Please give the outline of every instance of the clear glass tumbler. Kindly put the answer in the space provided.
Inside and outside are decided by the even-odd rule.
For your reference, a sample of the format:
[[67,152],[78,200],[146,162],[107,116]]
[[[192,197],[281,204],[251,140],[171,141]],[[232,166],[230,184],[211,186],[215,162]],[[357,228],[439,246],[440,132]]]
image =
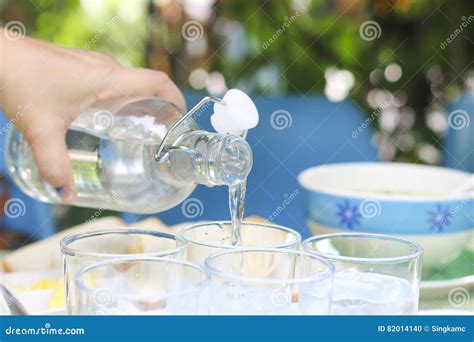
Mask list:
[[207,277],[203,268],[188,262],[176,259],[148,257],[133,257],[114,259],[93,264],[80,271],[76,276],[77,302],[75,306],[78,314],[83,315],[195,315],[208,313]]
[[144,229],[115,229],[91,231],[67,235],[61,240],[60,244],[63,255],[65,284],[66,300],[66,307],[69,314],[77,314],[76,310],[74,306],[75,301],[75,285],[74,278],[76,274],[84,268],[93,263],[133,255],[152,257],[167,257],[181,259],[185,256],[186,242],[183,238],[176,234]]
[[359,233],[342,233],[316,236],[303,241],[303,250],[314,255],[327,259],[335,266],[334,285],[331,308],[331,314],[340,315],[392,315],[415,314],[418,309],[419,292],[423,250],[418,244],[402,239],[386,235]]
[[241,243],[238,245],[232,245],[232,225],[230,221],[214,222],[209,222],[188,226],[181,231],[181,236],[187,241],[186,260],[203,265],[206,258],[212,254],[221,251],[239,248],[272,248],[299,249],[301,241],[301,235],[296,231],[292,229],[278,225],[243,222],[241,226]]
[[208,257],[205,262],[205,267],[210,279],[210,313],[221,315],[283,315],[306,314],[328,314],[330,306],[334,268],[329,262],[319,257],[307,253],[294,250],[265,249],[236,249],[217,253]]

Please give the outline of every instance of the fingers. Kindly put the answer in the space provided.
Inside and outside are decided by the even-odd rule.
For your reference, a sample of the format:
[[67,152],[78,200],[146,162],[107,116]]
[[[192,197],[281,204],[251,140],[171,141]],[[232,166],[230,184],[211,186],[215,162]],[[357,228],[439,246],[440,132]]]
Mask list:
[[121,95],[126,97],[141,96],[155,96],[172,103],[176,105],[181,109],[186,110],[186,105],[184,97],[177,87],[165,73],[148,69],[136,68],[122,68],[112,80],[113,84],[111,84],[113,91],[118,91]]
[[65,131],[62,129],[57,129],[47,128],[41,131],[32,128],[25,130],[24,134],[33,152],[34,159],[40,174],[48,183],[54,187],[62,199],[66,203],[72,203],[76,196],[76,192],[74,184],[71,165],[65,141]]

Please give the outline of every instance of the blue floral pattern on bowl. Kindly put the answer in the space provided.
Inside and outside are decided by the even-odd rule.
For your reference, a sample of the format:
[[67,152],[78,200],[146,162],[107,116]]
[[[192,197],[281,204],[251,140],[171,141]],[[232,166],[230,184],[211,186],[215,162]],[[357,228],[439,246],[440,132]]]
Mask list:
[[345,227],[350,230],[353,230],[356,225],[360,225],[360,220],[362,217],[359,210],[359,206],[350,204],[349,200],[346,200],[341,203],[336,203],[337,209],[336,215],[340,218],[339,224]]
[[438,167],[399,163],[389,163],[370,162],[366,163],[345,163],[319,166],[305,170],[297,177],[301,188],[301,197],[306,213],[308,225],[314,234],[327,234],[347,231],[351,231],[399,236],[420,244],[424,249],[423,266],[427,271],[438,269],[457,256],[474,235],[474,196],[470,190],[458,195],[452,190],[472,179],[472,174],[465,172]]
[[412,201],[408,200],[403,202],[386,199],[375,200],[380,207],[376,215],[364,215],[361,208],[367,199],[360,197],[339,196],[310,190],[302,189],[303,201],[308,218],[313,221],[324,226],[348,230],[377,233],[413,235],[451,233],[470,230],[474,227],[474,200],[447,200],[443,202],[435,201]]
[[435,210],[428,210],[428,221],[427,221],[430,226],[431,231],[439,232],[443,232],[446,228],[446,227],[450,225],[450,222],[452,215],[451,211],[448,206],[442,206],[441,204],[437,204]]

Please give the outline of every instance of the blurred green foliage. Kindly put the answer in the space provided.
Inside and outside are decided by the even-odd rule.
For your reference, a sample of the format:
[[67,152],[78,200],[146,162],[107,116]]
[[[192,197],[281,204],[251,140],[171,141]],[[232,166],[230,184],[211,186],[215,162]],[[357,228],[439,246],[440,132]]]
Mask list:
[[[329,66],[348,70],[355,76],[355,84],[350,93],[350,99],[368,115],[375,109],[368,106],[367,97],[370,89],[379,89],[404,99],[399,110],[414,112],[414,127],[399,127],[389,132],[380,132],[395,145],[395,152],[388,154],[387,159],[407,160],[414,162],[440,162],[421,158],[416,147],[422,143],[432,144],[439,150],[443,132],[433,132],[426,124],[428,114],[435,110],[443,110],[446,103],[464,91],[468,72],[472,70],[474,51],[474,24],[469,23],[457,37],[443,49],[440,45],[474,13],[474,1],[417,0],[389,1],[336,1],[312,0],[307,8],[284,32],[284,37],[277,38],[264,49],[262,45],[280,28],[290,15],[298,11],[294,3],[306,4],[306,1],[269,1],[247,2],[232,0],[221,3],[220,9],[225,16],[242,24],[245,28],[251,47],[247,56],[238,62],[218,57],[216,69],[221,70],[227,75],[238,74],[237,83],[245,79],[252,80],[262,68],[269,66],[277,70],[277,78],[253,87],[259,92],[270,93],[275,91],[275,80],[284,86],[276,89],[280,92],[291,92],[303,95],[323,92],[325,85],[325,72]],[[375,21],[381,27],[380,38],[368,41],[361,39],[359,27],[368,20]],[[396,63],[403,69],[402,77],[394,83],[383,78],[383,71],[390,63]],[[442,80],[433,83],[427,76],[428,72],[439,68]],[[400,141],[408,133],[415,142],[411,146],[403,147]]]
[[145,65],[145,45],[148,38],[147,11],[146,2],[138,2],[115,0],[98,1],[60,0],[28,0],[22,1],[0,0],[0,20],[4,24],[11,20],[18,20],[25,24],[27,34],[32,37],[67,46],[103,52],[111,55],[125,65],[132,65],[141,66]]

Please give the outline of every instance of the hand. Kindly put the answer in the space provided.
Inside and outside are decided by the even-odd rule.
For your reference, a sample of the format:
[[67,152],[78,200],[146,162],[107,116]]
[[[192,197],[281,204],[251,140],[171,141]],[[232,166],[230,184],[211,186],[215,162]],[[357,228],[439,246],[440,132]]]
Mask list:
[[112,58],[104,54],[59,46],[28,38],[12,41],[7,40],[3,31],[0,27],[0,49],[1,53],[0,84],[0,104],[9,119],[25,137],[30,145],[41,176],[55,188],[66,203],[72,202],[76,195],[70,162],[65,141],[65,137],[68,127],[80,113],[95,103],[116,98],[143,96],[156,96],[173,103],[184,110],[185,106],[184,98],[174,83],[162,72],[139,68],[124,67]]

